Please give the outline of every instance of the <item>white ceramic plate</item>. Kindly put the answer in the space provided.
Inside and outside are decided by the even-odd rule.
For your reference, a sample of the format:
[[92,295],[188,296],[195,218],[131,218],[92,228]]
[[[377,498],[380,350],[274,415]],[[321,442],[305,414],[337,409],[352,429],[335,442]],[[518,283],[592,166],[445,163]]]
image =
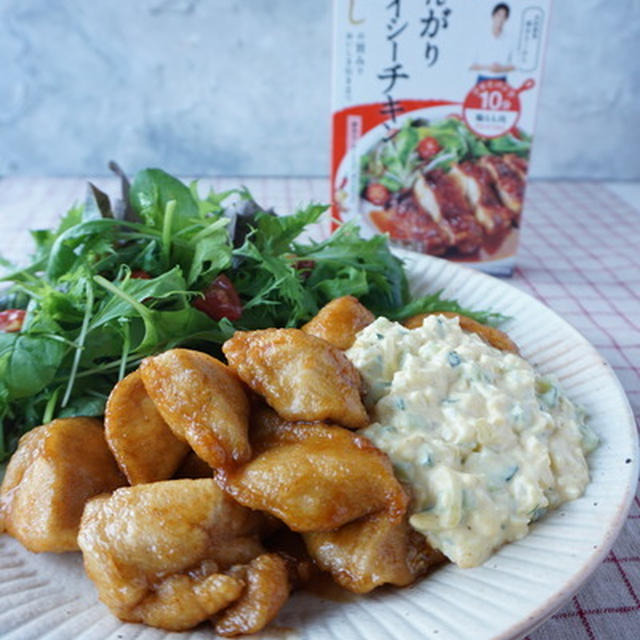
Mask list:
[[[504,282],[436,258],[404,254],[415,294],[443,289],[446,296],[455,297],[467,306],[494,309],[512,317],[506,328],[525,356],[545,374],[555,374],[570,397],[586,408],[603,443],[590,457],[592,481],[583,497],[550,514],[534,525],[529,536],[500,550],[483,567],[463,570],[446,565],[412,587],[401,589],[381,589],[368,596],[337,602],[310,594],[296,593],[269,629],[260,638],[317,638],[407,640],[426,638],[438,640],[503,640],[521,637],[561,606],[579,587],[607,554],[626,517],[638,474],[637,437],[633,417],[623,391],[611,368],[580,334],[542,304]],[[37,555],[26,552],[13,540],[3,535],[0,539],[0,634],[4,640],[137,639],[156,640],[160,638],[203,639],[215,636],[207,625],[191,633],[169,634],[155,629],[121,623],[98,601],[93,586],[83,572],[79,554]]]

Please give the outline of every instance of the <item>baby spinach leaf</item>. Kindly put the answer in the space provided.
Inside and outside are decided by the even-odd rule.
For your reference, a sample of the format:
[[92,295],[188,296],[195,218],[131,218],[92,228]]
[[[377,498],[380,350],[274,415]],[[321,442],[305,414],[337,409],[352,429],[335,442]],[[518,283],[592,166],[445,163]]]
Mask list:
[[183,344],[206,343],[220,345],[234,334],[236,329],[228,320],[214,321],[207,315],[190,306],[187,306],[180,310],[155,312],[154,321],[158,330],[158,337],[164,348],[168,349]]
[[77,397],[64,408],[59,411],[57,415],[61,418],[81,416],[86,417],[98,417],[104,415],[105,406],[107,397],[99,397],[95,395],[82,395]]
[[[0,379],[0,424],[2,418],[8,413],[9,409],[9,404],[10,396],[9,391],[5,383]],[[0,436],[0,446],[3,439]]]
[[139,214],[146,224],[157,229],[162,229],[165,211],[169,202],[176,201],[173,230],[179,230],[186,226],[191,218],[200,218],[199,208],[189,188],[180,181],[162,170],[152,168],[138,172],[134,178],[129,194],[131,206]]
[[[111,246],[110,237],[117,223],[110,219],[99,219],[81,222],[67,229],[57,237],[51,248],[48,258],[47,271],[48,278],[54,280],[75,270],[79,264],[86,262],[88,255],[101,249],[106,250]],[[83,244],[87,245],[84,251],[79,250]]]
[[18,333],[12,334],[0,333],[0,376],[12,399],[24,398],[36,394],[52,381],[68,349],[64,342],[55,339],[54,335],[62,333],[61,328],[51,321],[42,321],[31,326],[29,333]]
[[76,381],[74,397],[64,408],[57,409],[55,413],[58,417],[72,417],[76,416],[95,417],[103,416],[106,401],[110,392],[113,387],[113,381],[107,377],[98,375],[91,378],[86,377]]
[[106,361],[119,358],[123,352],[124,325],[127,324],[131,340],[137,343],[141,340],[143,333],[142,322],[136,318],[124,318],[117,323],[113,322],[90,330],[80,358],[80,377],[85,377],[85,373],[89,370],[96,369],[101,370]]

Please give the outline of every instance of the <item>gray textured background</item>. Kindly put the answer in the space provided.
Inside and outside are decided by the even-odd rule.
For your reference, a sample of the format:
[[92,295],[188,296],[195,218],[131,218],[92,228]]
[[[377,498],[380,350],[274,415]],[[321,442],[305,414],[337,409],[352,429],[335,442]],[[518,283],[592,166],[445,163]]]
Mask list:
[[[104,174],[107,159],[116,158],[128,171],[155,164],[181,174],[272,175],[326,175],[329,155],[330,0],[0,0],[0,174],[55,175]],[[640,179],[640,0],[555,0],[532,169],[534,176]]]

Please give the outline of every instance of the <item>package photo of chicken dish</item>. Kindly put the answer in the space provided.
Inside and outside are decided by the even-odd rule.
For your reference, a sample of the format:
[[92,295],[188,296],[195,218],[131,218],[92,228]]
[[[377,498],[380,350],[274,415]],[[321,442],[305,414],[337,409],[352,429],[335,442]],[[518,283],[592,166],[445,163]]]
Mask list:
[[450,0],[434,3],[393,2],[376,4],[347,0],[334,0],[331,187],[333,205],[332,226],[334,230],[344,221],[356,220],[367,234],[387,233],[393,245],[421,253],[461,261],[494,274],[510,275],[514,265],[522,214],[551,1],[497,3],[493,0],[470,3]]

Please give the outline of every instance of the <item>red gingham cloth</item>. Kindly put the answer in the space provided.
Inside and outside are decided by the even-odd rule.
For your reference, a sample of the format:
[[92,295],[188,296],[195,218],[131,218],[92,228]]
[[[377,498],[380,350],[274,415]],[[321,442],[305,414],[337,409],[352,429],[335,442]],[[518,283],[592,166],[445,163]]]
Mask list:
[[[534,182],[529,185],[523,218],[524,223],[516,270],[511,283],[541,300],[578,329],[612,365],[627,393],[638,425],[640,421],[640,212],[617,197],[602,184],[590,182]],[[559,612],[528,636],[526,640],[640,640],[640,496],[636,494],[629,517],[620,536],[606,559],[576,596]],[[31,250],[26,228],[47,228],[74,202],[83,198],[86,181],[79,179],[42,179],[11,178],[0,181],[0,254],[20,262]],[[209,181],[217,191],[246,183],[260,203],[284,213],[309,200],[327,201],[329,182],[325,179],[293,179],[220,178]],[[97,179],[96,184],[112,194],[118,187],[113,179]]]
[[[551,182],[533,182],[529,187],[523,219],[524,225],[513,284],[541,300],[580,331],[612,365],[628,396],[637,423],[640,427],[640,211],[625,203],[599,183]],[[585,585],[560,612],[528,636],[528,640],[567,639],[640,640],[640,496],[637,492],[627,521],[622,532],[605,560]]]

